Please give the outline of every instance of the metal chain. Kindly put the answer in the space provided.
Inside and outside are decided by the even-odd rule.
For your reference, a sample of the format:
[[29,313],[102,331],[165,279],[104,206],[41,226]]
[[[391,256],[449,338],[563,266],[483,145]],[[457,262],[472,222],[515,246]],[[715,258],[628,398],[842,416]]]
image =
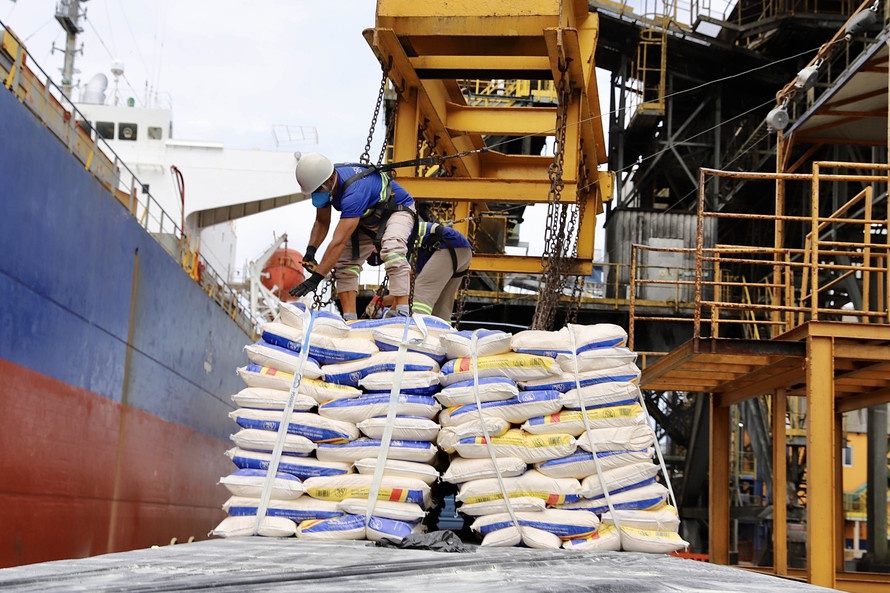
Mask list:
[[[391,65],[391,60],[388,66],[383,67],[382,76],[379,91],[364,150],[359,160],[359,163],[370,164],[370,152],[373,136],[382,106],[388,79],[388,72]],[[386,145],[386,141],[384,141],[384,148]]]
[[[415,150],[416,158],[422,158],[429,155],[433,152],[425,136],[429,123],[429,119],[425,117],[418,127]],[[415,165],[414,176],[424,176],[424,172],[421,165]]]
[[560,76],[557,86],[558,101],[554,145],[554,159],[548,170],[551,185],[548,196],[548,208],[545,231],[544,251],[541,258],[542,274],[539,280],[539,296],[531,326],[532,329],[547,330],[552,329],[561,296],[566,285],[565,268],[567,204],[561,204],[561,193],[564,187],[563,176],[566,132],[568,116],[569,89],[566,79],[567,63],[561,58],[559,64]]
[[[395,124],[397,117],[398,109],[400,102],[398,99],[399,90],[394,87],[393,87],[396,93],[396,99],[391,112],[386,122],[386,129],[379,155],[377,161],[379,163],[383,163],[386,156],[388,147],[393,141]],[[395,171],[390,171],[391,176],[395,176]]]
[[[458,294],[458,302],[457,311],[455,317],[455,328],[460,330],[460,325],[466,310],[466,302],[468,297],[471,278],[471,274],[469,271],[464,276],[461,283]],[[470,215],[467,220],[468,224],[468,239],[474,253],[476,250],[476,233],[477,227],[475,213],[475,205],[471,205]],[[454,202],[450,210],[454,211]]]
[[459,288],[457,301],[458,301],[457,311],[455,315],[455,329],[460,330],[460,325],[466,310],[466,304],[470,285],[471,273],[468,271],[463,277]]
[[[321,287],[316,289],[313,299],[313,309],[320,310],[334,302],[337,295],[335,285],[332,279],[326,277]],[[329,290],[330,292],[330,296],[327,300],[323,300],[323,295]]]
[[[409,246],[408,259],[410,266],[410,278],[409,301],[408,300],[409,309],[413,308],[415,285],[417,252],[420,242],[420,237],[417,236],[415,231],[415,240],[413,244]],[[424,146],[429,147],[426,137],[426,131],[429,124],[429,119],[424,119],[420,124],[417,131],[416,158],[424,157],[423,152]],[[419,213],[415,213],[415,230],[417,227]],[[415,174],[420,174],[419,167],[415,169]],[[432,154],[432,147],[430,147],[430,154]]]
[[[388,73],[392,65],[392,59],[390,58],[389,64],[382,67],[382,75],[378,95],[363,152],[358,162],[365,164],[370,164],[370,151],[373,137],[384,101],[389,78]],[[397,97],[391,113],[387,119],[385,132],[377,163],[383,163],[390,142],[393,136],[394,129],[399,102]],[[363,317],[375,317],[379,309],[380,302],[387,289],[388,277],[384,276],[383,280],[363,313]],[[326,303],[322,303],[320,293],[316,292],[315,299],[316,308],[329,304],[335,299],[335,290],[333,284],[329,281],[332,296]],[[398,95],[399,89],[393,85],[394,89]]]
[[[576,206],[574,210],[577,216],[577,226],[579,230],[583,227],[583,223],[586,206],[586,201],[591,175],[586,163],[586,152],[582,138],[580,144],[578,184],[576,194]],[[584,276],[578,275],[574,278],[572,294],[567,315],[567,321],[576,324],[580,307],[584,284]],[[578,239],[573,244],[572,257],[577,260],[578,254]]]
[[382,300],[387,291],[388,281],[388,277],[385,273],[382,281],[368,305],[366,307],[362,315],[362,319],[375,319],[380,311]]

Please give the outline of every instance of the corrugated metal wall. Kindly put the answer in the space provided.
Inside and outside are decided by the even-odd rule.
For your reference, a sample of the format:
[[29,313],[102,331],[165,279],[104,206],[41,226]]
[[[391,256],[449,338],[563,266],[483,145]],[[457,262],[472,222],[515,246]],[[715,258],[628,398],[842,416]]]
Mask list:
[[[696,248],[697,216],[691,213],[633,209],[617,209],[608,214],[606,225],[606,248],[609,267],[607,284],[610,298],[627,298],[630,281],[630,268],[633,245],[655,246],[668,244],[680,246],[691,249]],[[691,281],[695,263],[693,254],[663,254],[643,251],[638,254],[637,265],[647,278],[658,276]],[[716,233],[716,223],[711,219],[706,219],[703,237],[705,247],[713,246]],[[693,290],[690,286],[670,291],[674,295],[679,295],[679,300],[690,301]],[[650,296],[656,296],[669,290],[652,290]],[[648,298],[643,294],[638,294],[638,298]],[[657,270],[658,266],[664,266],[663,270]]]

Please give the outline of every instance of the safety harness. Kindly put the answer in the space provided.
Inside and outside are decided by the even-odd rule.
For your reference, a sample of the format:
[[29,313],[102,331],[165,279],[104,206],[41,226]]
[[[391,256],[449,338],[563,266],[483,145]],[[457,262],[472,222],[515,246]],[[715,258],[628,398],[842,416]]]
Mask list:
[[359,167],[363,170],[346,179],[343,183],[340,193],[342,196],[351,184],[375,172],[379,172],[381,177],[381,192],[377,203],[366,210],[360,217],[360,222],[358,227],[351,237],[352,249],[352,258],[358,258],[360,251],[360,237],[359,233],[363,233],[372,239],[376,250],[380,253],[382,240],[389,218],[393,213],[402,211],[411,213],[413,220],[412,231],[407,243],[409,254],[417,235],[417,228],[418,218],[415,210],[396,203],[392,198],[391,178],[386,172],[396,168],[392,165],[372,165],[360,163],[345,163],[340,166],[348,166]]
[[423,224],[435,224],[435,228],[428,234],[424,233],[420,233],[423,237],[420,244],[421,247],[432,252],[441,249],[444,245],[448,250],[451,257],[453,270],[452,278],[460,278],[467,274],[469,270],[458,271],[458,265],[456,251],[454,247],[444,239],[444,233],[442,225],[433,223],[420,223]]

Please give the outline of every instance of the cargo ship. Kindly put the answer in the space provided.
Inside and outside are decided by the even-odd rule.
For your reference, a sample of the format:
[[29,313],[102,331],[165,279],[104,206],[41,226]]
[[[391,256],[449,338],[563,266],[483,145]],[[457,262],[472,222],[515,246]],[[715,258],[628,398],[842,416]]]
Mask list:
[[185,211],[172,215],[129,164],[38,65],[13,31],[0,23],[0,81],[0,169],[2,209],[0,263],[0,405],[4,411],[0,424],[3,483],[0,490],[0,568],[202,539],[224,515],[220,507],[226,496],[216,481],[229,470],[230,396],[243,386],[234,369],[243,363],[243,346],[251,342],[257,321],[243,297],[227,283],[229,272],[203,257],[186,231]]
[[[641,383],[648,397],[651,408],[663,411],[657,420],[674,447],[670,461],[681,480],[681,513],[692,543],[690,558],[707,562],[691,562],[667,557],[635,554],[571,554],[520,549],[498,550],[479,548],[472,554],[445,556],[427,551],[381,550],[361,542],[310,542],[264,538],[237,538],[142,550],[85,559],[17,567],[0,571],[0,588],[41,591],[51,582],[55,587],[156,589],[160,588],[289,589],[296,583],[321,585],[328,590],[364,589],[389,590],[408,585],[423,590],[434,590],[458,582],[469,591],[498,587],[504,590],[550,590],[564,578],[568,587],[592,588],[598,585],[644,591],[652,590],[652,574],[657,575],[660,589],[707,590],[834,590],[835,586],[851,591],[884,590],[887,584],[886,575],[864,574],[886,562],[886,553],[875,542],[883,543],[886,478],[870,470],[867,488],[856,491],[851,509],[868,508],[868,512],[852,515],[847,511],[848,495],[840,471],[841,451],[844,465],[853,458],[850,425],[845,425],[841,439],[841,415],[887,403],[886,364],[886,302],[850,309],[838,292],[839,283],[831,270],[850,270],[850,264],[841,260],[851,254],[810,246],[816,256],[806,254],[802,263],[789,257],[797,249],[792,241],[781,243],[782,233],[775,233],[775,252],[788,258],[788,268],[810,268],[801,275],[776,284],[772,256],[763,261],[769,272],[755,274],[773,289],[786,285],[790,294],[768,306],[748,295],[748,277],[729,274],[718,281],[723,295],[710,302],[699,290],[713,282],[701,262],[717,243],[730,255],[734,249],[771,254],[772,238],[753,247],[744,241],[723,243],[703,218],[718,218],[703,206],[696,215],[681,206],[696,203],[693,191],[677,191],[673,186],[682,175],[645,184],[616,177],[616,195],[632,201],[614,204],[610,229],[613,283],[602,288],[606,298],[580,304],[580,313],[599,318],[607,314],[620,317],[619,324],[627,325],[644,355]],[[665,59],[643,62],[640,74],[648,80],[661,76],[661,84],[641,89],[635,117],[623,127],[623,103],[609,131],[619,137],[610,154],[618,154],[618,171],[670,170],[662,161],[634,156],[638,152],[660,156],[661,152],[642,147],[640,126],[645,126],[660,144],[672,124],[678,140],[671,150],[681,157],[678,149],[690,136],[682,132],[687,125],[715,131],[714,151],[703,151],[708,158],[691,169],[736,178],[731,172],[708,169],[712,155],[728,167],[749,150],[757,138],[769,138],[790,123],[787,118],[795,89],[803,89],[797,103],[808,102],[830,85],[811,86],[825,57],[823,50],[848,44],[847,56],[856,56],[863,27],[879,28],[876,3],[865,2],[852,17],[845,6],[835,18],[842,26],[828,44],[817,31],[818,43],[804,43],[804,47],[820,47],[816,57],[798,53],[798,64],[770,79],[760,69],[726,55],[750,57],[750,49],[780,40],[778,58],[801,45],[800,40],[787,40],[778,29],[760,38],[760,13],[746,11],[757,3],[739,3],[735,14],[724,15],[727,26],[711,44],[708,34],[670,32],[664,21],[660,27],[608,2],[567,3],[556,0],[530,0],[519,3],[527,10],[505,15],[500,3],[493,0],[422,6],[397,0],[379,0],[376,27],[365,32],[365,38],[392,80],[411,92],[400,94],[399,126],[406,124],[410,133],[401,133],[393,146],[393,160],[409,159],[422,150],[466,157],[435,176],[423,171],[401,177],[414,195],[432,202],[446,198],[456,201],[443,215],[453,222],[473,220],[482,227],[480,195],[488,202],[510,206],[485,210],[486,226],[482,233],[491,236],[489,251],[478,250],[474,263],[492,286],[500,282],[496,274],[508,271],[501,248],[509,244],[516,216],[512,204],[541,202],[541,192],[530,188],[553,188],[552,179],[545,178],[550,159],[530,154],[505,155],[489,149],[487,143],[495,132],[506,138],[526,138],[545,128],[556,114],[563,131],[571,127],[564,121],[586,123],[602,112],[595,100],[592,45],[597,45],[597,66],[610,66],[622,75],[612,78],[615,89],[634,78],[627,74],[629,30],[643,33],[640,47],[661,48],[662,57],[687,66],[698,61],[705,71],[717,60],[757,75],[763,85],[773,87],[778,79],[787,84],[779,101],[764,121],[760,112],[752,109],[748,131],[745,125],[723,125],[735,121],[728,111],[718,112],[716,128],[711,118],[698,117],[698,109],[707,104],[683,97],[671,102],[664,83],[675,84],[685,76],[669,77]],[[871,47],[845,69],[838,65],[831,77],[838,83],[832,91],[843,105],[856,107],[855,118],[862,118],[867,133],[859,133],[849,117],[823,95],[778,139],[775,151],[762,154],[789,155],[794,141],[822,143],[829,136],[824,130],[833,127],[844,144],[852,133],[876,147],[886,143],[886,78],[878,75],[886,69],[886,26]],[[580,130],[565,137],[569,148],[564,154],[578,170],[569,169],[564,197],[573,195],[580,211],[583,197],[590,213],[612,194],[610,175],[597,169],[606,153],[597,126],[579,126]],[[778,207],[778,182],[773,191],[723,184],[731,190],[726,202],[716,201],[725,219],[720,228],[723,235],[760,237],[761,233],[751,231],[788,218]],[[533,87],[526,90],[534,109],[521,109],[515,96],[508,95],[500,112],[490,108],[491,95],[498,97],[505,88],[483,86],[475,111],[463,103],[468,79],[451,80],[451,76],[469,76],[476,73],[483,83],[493,75],[554,79],[576,95],[560,98],[557,105],[569,105],[571,109],[548,108]],[[140,212],[133,205],[131,188],[95,166],[87,141],[79,142],[76,120],[62,118],[45,126],[63,130],[55,133],[75,155],[79,168],[90,170],[92,183],[107,186],[109,195],[125,206],[125,212]],[[562,290],[541,290],[532,298],[499,301],[500,295],[475,312],[491,322],[499,308],[507,319],[524,328],[528,316],[523,315],[535,302],[578,292],[567,286]],[[131,317],[125,350],[131,356],[157,357],[165,348],[152,339],[179,338],[182,326],[162,337],[153,332],[147,338],[133,318],[144,309],[144,297],[130,304]],[[133,394],[147,372],[125,356],[120,397],[130,407],[122,407],[120,426],[111,427],[116,435],[131,432]],[[871,211],[868,204],[860,212],[842,216],[849,204],[827,214],[814,196],[810,204],[792,212],[807,214],[802,225],[854,224],[854,217]],[[15,40],[4,40],[4,57],[12,65],[2,72],[4,82],[31,111],[40,111],[27,100],[43,92],[20,93],[18,75],[23,69]],[[738,96],[757,96],[748,80],[739,73],[735,92],[725,92],[718,106],[749,109]],[[591,253],[579,250],[576,255],[557,250],[569,270],[563,276],[588,274]],[[28,139],[40,128],[11,125],[18,120],[7,115],[9,104],[1,104],[4,138]],[[867,437],[870,458],[873,441],[883,441],[886,431],[880,410],[868,410]],[[815,303],[820,293],[825,305],[794,309],[801,314],[786,316],[783,324],[800,323],[790,330],[777,322],[778,312],[799,297]],[[64,287],[56,291],[51,281],[29,283],[54,296],[53,305],[74,308],[74,301]],[[39,323],[18,308],[12,313],[20,318],[5,326],[46,336]],[[544,262],[519,255],[510,269],[538,276]],[[592,215],[577,220],[579,247],[590,248]],[[39,433],[41,447],[56,440],[53,427],[35,420],[28,434]],[[882,184],[875,193],[882,212],[886,209],[885,174],[881,179],[863,175],[863,184]],[[57,470],[54,482],[36,485],[31,491],[43,495],[69,478]],[[25,429],[15,427],[15,447],[4,441],[4,451],[31,451],[22,445]],[[210,268],[185,267],[197,284],[206,286]],[[115,490],[130,493],[137,482],[122,470]],[[886,171],[885,152],[877,152],[876,163],[856,164],[859,169]],[[76,467],[64,447],[58,447],[63,463],[56,459],[50,469]],[[777,201],[760,214],[751,217],[750,206],[761,201],[741,197]],[[869,214],[858,220],[875,229],[877,235],[886,235],[886,229]],[[711,84],[727,80],[710,71],[701,75],[709,82],[702,92],[713,95]],[[29,471],[26,481],[40,475],[40,460],[21,462]],[[861,253],[873,258],[873,233],[865,233]],[[199,488],[215,481],[219,473],[215,468],[194,483]],[[858,100],[877,99],[878,105],[864,109],[844,93],[856,93]],[[740,147],[720,142],[728,135],[750,138]],[[769,428],[770,413],[753,408],[762,403],[772,405],[774,434]],[[644,250],[664,250],[659,258],[636,259]],[[886,257],[880,255],[874,269],[886,278]],[[691,321],[692,331],[667,329],[679,321]],[[731,34],[741,50],[730,53],[724,42]],[[685,174],[696,184],[687,162],[671,170]],[[870,531],[865,540],[860,535],[861,518],[867,517]],[[777,159],[776,181],[788,173],[781,159]],[[27,235],[27,245],[42,248],[47,239],[35,239]],[[98,284],[104,271],[91,266],[88,271]],[[160,242],[166,249],[179,238],[175,232]],[[673,116],[685,113],[673,108],[693,108],[688,121]],[[202,315],[200,333],[216,331]],[[27,207],[18,205],[9,209],[13,216],[22,217]],[[90,390],[102,391],[95,374],[89,377]],[[30,275],[17,265],[5,264],[26,280]],[[792,167],[816,157],[808,149]],[[120,509],[132,499],[112,499],[112,508]],[[121,468],[128,462],[123,451],[113,458]],[[710,194],[702,188],[697,204],[706,205]],[[812,292],[800,287],[801,278],[812,279]],[[136,288],[142,276],[131,273],[126,279]],[[14,520],[35,509],[34,504],[15,513]],[[738,564],[753,568],[744,572],[721,565]],[[834,262],[819,271],[816,257]],[[631,263],[628,277],[618,278],[628,259]],[[148,235],[163,238],[166,234],[151,226]],[[841,524],[847,532],[855,520],[853,537],[839,533]],[[632,186],[652,194],[635,198]],[[774,87],[761,107],[773,105]],[[737,18],[754,29],[729,25]],[[235,320],[240,317],[238,308],[225,309]],[[20,158],[3,170],[7,178]],[[633,272],[635,263],[649,269],[643,273]],[[7,147],[1,155],[7,161],[14,151]],[[41,231],[33,220],[33,212],[24,221]],[[801,418],[799,403],[806,401],[806,415]],[[240,355],[224,365],[240,365]],[[141,371],[136,380],[127,380],[137,368]],[[801,27],[787,27],[795,35],[801,34]],[[797,193],[796,205],[809,203]],[[711,332],[700,321],[711,318]],[[45,253],[26,261],[45,261]],[[771,168],[768,157],[757,165]],[[867,446],[860,440],[855,445],[860,452]],[[66,359],[67,369],[81,368]],[[34,403],[29,404],[27,413],[33,418]],[[104,310],[93,317],[104,322]],[[840,347],[829,352],[829,340]],[[600,27],[592,18],[595,5]],[[877,319],[879,323],[860,323],[864,319]],[[418,142],[414,127],[425,137]],[[560,201],[550,196],[548,207]],[[45,210],[48,198],[37,204]],[[497,18],[504,27],[492,26]],[[619,256],[626,246],[627,258]],[[836,320],[839,307],[844,315]],[[866,504],[865,491],[872,496]],[[615,561],[615,571],[607,569]],[[872,88],[870,80],[879,79]]]

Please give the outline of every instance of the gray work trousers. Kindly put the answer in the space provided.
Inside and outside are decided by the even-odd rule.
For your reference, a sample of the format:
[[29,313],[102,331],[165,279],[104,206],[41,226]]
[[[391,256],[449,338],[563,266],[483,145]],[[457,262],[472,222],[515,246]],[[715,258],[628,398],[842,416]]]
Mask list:
[[[437,317],[450,321],[452,315],[455,296],[464,277],[453,278],[455,271],[449,249],[445,247],[433,253],[416,278],[414,289],[413,312],[431,314]],[[469,268],[472,257],[472,248],[466,247],[454,249],[457,262],[457,272],[463,272]]]

